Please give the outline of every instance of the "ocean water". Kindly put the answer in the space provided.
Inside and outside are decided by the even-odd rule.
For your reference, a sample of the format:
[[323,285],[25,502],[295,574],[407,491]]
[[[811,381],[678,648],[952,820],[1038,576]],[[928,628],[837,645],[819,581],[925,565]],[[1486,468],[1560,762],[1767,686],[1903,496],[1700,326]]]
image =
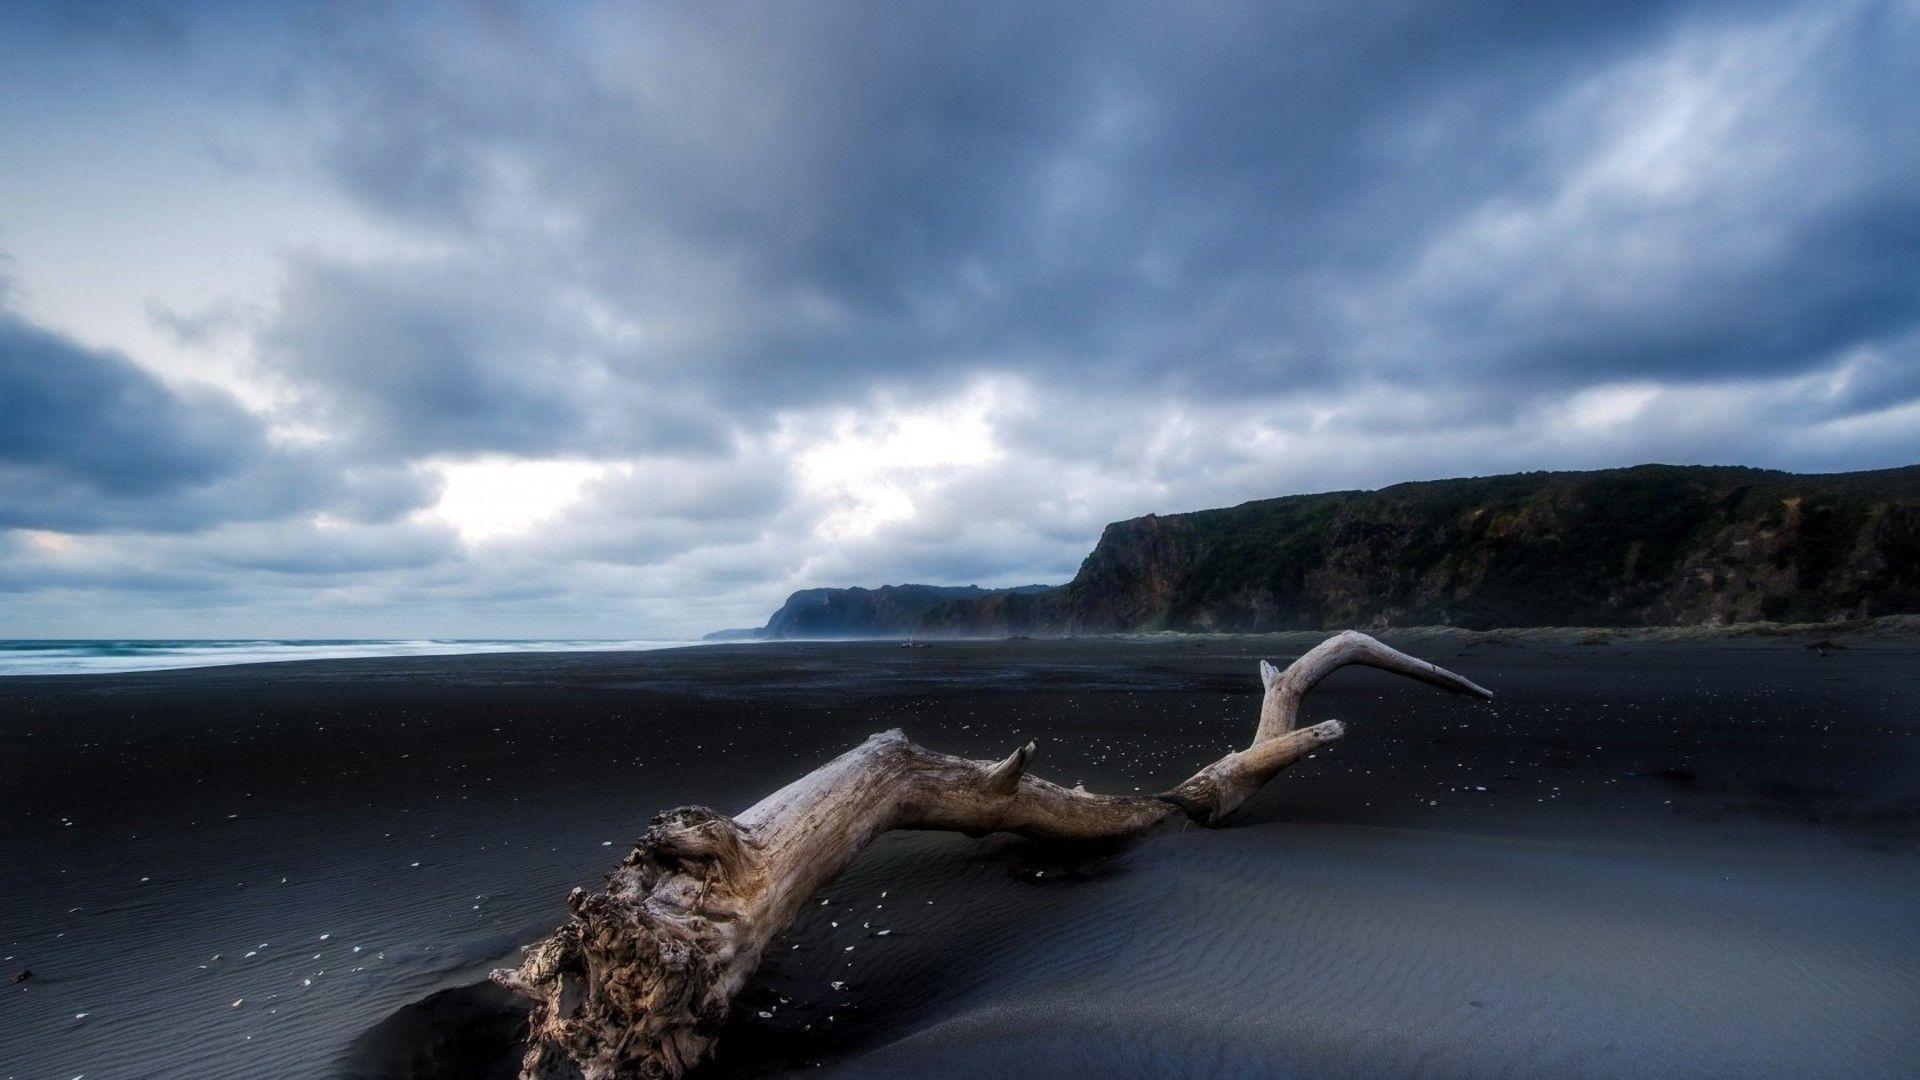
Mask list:
[[139,639],[124,640],[0,639],[0,677],[14,675],[84,674],[141,671],[300,660],[518,652],[639,651],[695,645],[698,641],[642,639]]

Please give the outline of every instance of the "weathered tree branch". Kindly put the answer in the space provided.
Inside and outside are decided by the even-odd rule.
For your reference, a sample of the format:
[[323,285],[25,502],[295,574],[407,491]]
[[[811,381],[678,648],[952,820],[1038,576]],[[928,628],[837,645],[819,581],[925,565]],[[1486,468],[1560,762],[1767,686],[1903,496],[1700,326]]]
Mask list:
[[1000,831],[1056,841],[1116,840],[1136,836],[1179,812],[1206,826],[1220,822],[1284,767],[1345,733],[1337,720],[1294,731],[1300,701],[1310,688],[1340,666],[1361,663],[1489,700],[1488,690],[1350,630],[1314,648],[1281,672],[1261,662],[1265,695],[1253,744],[1217,760],[1168,792],[1150,796],[1115,796],[1062,787],[1026,772],[1036,749],[1031,742],[997,763],[962,759],[921,748],[896,730],[878,734],[732,818],[696,806],[661,813],[599,894],[577,889],[567,898],[575,918],[528,951],[520,969],[495,971],[494,980],[534,1000],[531,1034],[522,1074],[527,1080],[679,1077],[709,1054],[731,1004],[773,939],[790,925],[804,905],[878,835],[891,829],[937,829],[979,835]]
[[1302,699],[1313,686],[1339,668],[1355,664],[1387,670],[1452,692],[1492,700],[1492,693],[1468,680],[1428,662],[1403,654],[1364,634],[1350,630],[1334,636],[1301,656],[1282,673],[1263,660],[1259,666],[1265,690],[1255,744],[1292,730]]

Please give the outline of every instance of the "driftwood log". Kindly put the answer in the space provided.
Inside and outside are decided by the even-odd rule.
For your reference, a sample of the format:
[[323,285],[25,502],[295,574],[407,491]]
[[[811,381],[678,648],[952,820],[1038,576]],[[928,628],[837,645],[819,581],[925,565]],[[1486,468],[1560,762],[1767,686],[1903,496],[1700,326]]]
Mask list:
[[547,939],[529,948],[519,969],[494,971],[492,979],[534,1001],[523,1080],[678,1077],[702,1061],[712,1049],[732,1003],[773,940],[878,834],[895,829],[938,829],[978,836],[999,831],[1062,842],[1131,838],[1176,815],[1210,827],[1232,813],[1282,768],[1345,733],[1337,719],[1297,730],[1294,722],[1305,693],[1329,673],[1351,663],[1378,668],[1491,701],[1492,693],[1466,679],[1349,630],[1308,651],[1283,672],[1263,661],[1259,668],[1266,692],[1252,744],[1213,762],[1167,793],[1118,797],[1062,787],[1027,773],[1035,748],[1030,742],[998,762],[963,759],[923,749],[896,730],[878,734],[732,818],[700,806],[661,813],[599,893],[576,888],[567,898],[574,917]]

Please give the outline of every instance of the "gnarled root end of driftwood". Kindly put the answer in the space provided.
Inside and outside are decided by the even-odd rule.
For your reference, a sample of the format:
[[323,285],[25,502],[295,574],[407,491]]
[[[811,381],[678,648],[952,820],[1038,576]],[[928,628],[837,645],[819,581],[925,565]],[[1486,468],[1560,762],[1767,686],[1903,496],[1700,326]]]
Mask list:
[[719,993],[731,954],[725,935],[705,919],[661,920],[604,894],[593,894],[575,901],[575,920],[530,951],[519,971],[494,973],[494,981],[534,998],[532,1030],[539,1033],[522,1064],[523,1077],[557,1078],[672,1077],[681,1075],[706,1056],[727,1013],[730,994]]
[[1027,772],[1037,748],[1030,742],[999,762],[966,760],[925,750],[894,730],[874,737],[732,818],[703,807],[683,807],[660,814],[598,893],[577,889],[567,897],[574,919],[528,950],[519,969],[493,972],[493,981],[532,999],[530,1046],[520,1074],[528,1080],[601,1080],[680,1077],[709,1055],[736,993],[756,968],[768,943],[791,923],[814,892],[840,873],[872,838],[889,829],[942,829],[974,834],[1003,831],[1056,840],[1122,839],[1137,835],[1179,811],[1205,826],[1219,823],[1286,766],[1346,733],[1338,720],[1294,730],[1300,700],[1313,685],[1340,666],[1363,663],[1459,693],[1491,700],[1490,692],[1446,670],[1397,652],[1363,634],[1347,631],[1308,652],[1283,671],[1261,662],[1265,695],[1253,743],[1212,763],[1172,790],[1155,796],[1111,796],[1060,787]]
[[492,972],[492,980],[533,1000],[532,1041],[521,1076],[551,1079],[679,1076],[707,1056],[738,985],[726,976],[738,950],[736,921],[748,912],[742,901],[764,887],[753,838],[732,819],[704,807],[681,807],[658,815],[620,867],[607,876],[605,892],[572,891],[567,898],[575,919],[527,951],[520,969]]

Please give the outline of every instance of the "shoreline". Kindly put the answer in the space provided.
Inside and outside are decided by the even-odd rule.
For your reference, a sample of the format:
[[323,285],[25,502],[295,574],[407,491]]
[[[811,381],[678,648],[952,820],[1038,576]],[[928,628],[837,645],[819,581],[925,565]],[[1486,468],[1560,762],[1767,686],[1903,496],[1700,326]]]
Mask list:
[[[20,679],[95,677],[236,668],[382,660],[441,659],[500,656],[598,656],[773,645],[893,645],[923,647],[944,644],[1011,644],[1021,642],[1115,643],[1255,642],[1308,648],[1337,631],[1297,630],[1253,632],[1161,630],[1072,635],[1033,634],[996,637],[921,637],[803,638],[717,640],[627,640],[628,647],[608,647],[622,642],[581,640],[578,647],[524,648],[520,646],[558,644],[565,639],[476,639],[483,648],[443,649],[463,642],[435,639],[426,649],[345,653],[337,655],[218,659],[83,671],[10,670],[0,663],[0,683]],[[1889,641],[1920,640],[1920,615],[1898,615],[1869,620],[1817,623],[1749,623],[1700,626],[1463,628],[1454,626],[1354,627],[1384,640],[1410,643],[1584,645],[1635,644],[1674,644],[1801,638]],[[209,644],[238,639],[15,639],[21,643],[83,646],[97,644]],[[336,644],[364,644],[365,638],[301,642],[323,649]],[[409,644],[427,639],[397,639],[393,644]]]
[[0,639],[0,678],[117,674],[335,660],[430,658],[484,655],[641,652],[703,644],[697,641],[680,639],[625,639],[503,638],[313,639],[214,638],[192,639],[57,639]]

